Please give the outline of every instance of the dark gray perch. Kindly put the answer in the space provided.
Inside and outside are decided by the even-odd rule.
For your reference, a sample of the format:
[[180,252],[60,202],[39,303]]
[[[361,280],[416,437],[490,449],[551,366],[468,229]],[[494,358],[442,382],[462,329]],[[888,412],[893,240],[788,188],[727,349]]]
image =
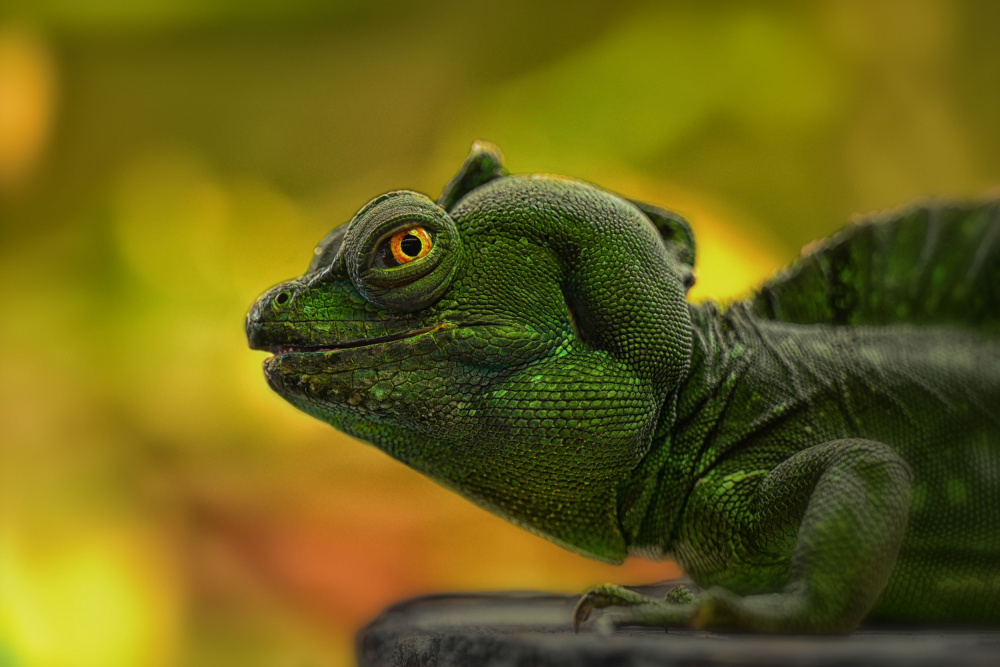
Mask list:
[[526,592],[520,593],[446,594],[414,598],[388,607],[357,635],[357,660],[361,666],[440,667],[546,667],[615,665],[631,667],[683,665],[687,667],[725,665],[869,666],[961,667],[972,666],[995,667],[1000,664],[1000,631],[911,628],[864,628],[846,637],[782,636],[745,635],[635,627],[619,629],[613,636],[602,636],[586,626],[576,635],[570,625],[571,612],[578,596]]

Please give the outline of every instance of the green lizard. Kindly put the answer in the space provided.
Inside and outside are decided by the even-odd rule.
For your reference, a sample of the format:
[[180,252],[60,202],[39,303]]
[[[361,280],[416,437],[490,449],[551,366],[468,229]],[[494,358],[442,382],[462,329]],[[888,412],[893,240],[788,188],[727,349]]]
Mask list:
[[601,606],[603,628],[632,623],[773,632],[848,632],[864,618],[927,623],[1000,623],[1000,203],[926,204],[855,225],[819,245],[749,298],[722,310],[712,303],[688,304],[696,248],[689,226],[679,216],[572,179],[548,175],[507,175],[496,147],[480,142],[436,202],[413,191],[379,195],[320,243],[306,275],[273,287],[252,306],[245,325],[251,348],[273,352],[263,365],[270,386],[293,405],[376,447],[490,510],[579,553],[617,564],[631,553],[654,558],[675,557],[704,592],[657,600],[608,584],[585,593],[573,617],[577,624]]

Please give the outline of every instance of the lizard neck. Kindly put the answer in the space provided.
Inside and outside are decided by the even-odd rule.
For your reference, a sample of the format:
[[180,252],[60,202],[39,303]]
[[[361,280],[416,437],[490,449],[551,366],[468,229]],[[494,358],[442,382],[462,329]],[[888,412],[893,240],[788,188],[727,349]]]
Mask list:
[[723,313],[713,301],[690,306],[692,327],[692,348],[691,363],[686,378],[679,391],[676,419],[670,427],[677,454],[688,454],[691,461],[690,473],[695,475],[702,457],[695,454],[711,437],[711,428],[715,427],[721,414],[720,410],[729,391],[744,375],[747,368],[747,349],[741,313],[736,306]]
[[619,515],[622,531],[631,553],[651,558],[663,558],[669,554],[688,497],[696,482],[705,459],[714,455],[710,450],[713,432],[724,410],[724,401],[719,400],[720,392],[738,380],[742,372],[745,347],[739,342],[736,325],[711,302],[689,306],[692,335],[692,346],[689,364],[679,384],[666,397],[653,433],[649,450],[619,493]]

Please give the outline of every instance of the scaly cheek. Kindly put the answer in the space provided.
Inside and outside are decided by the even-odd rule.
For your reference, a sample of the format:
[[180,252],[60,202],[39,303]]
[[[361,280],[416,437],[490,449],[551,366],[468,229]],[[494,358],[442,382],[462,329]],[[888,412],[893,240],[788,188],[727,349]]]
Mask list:
[[526,364],[547,357],[558,354],[567,344],[566,340],[556,332],[541,333],[523,326],[491,325],[481,325],[469,327],[461,327],[450,333],[446,348],[446,359],[479,369],[483,373],[494,377],[508,369]]

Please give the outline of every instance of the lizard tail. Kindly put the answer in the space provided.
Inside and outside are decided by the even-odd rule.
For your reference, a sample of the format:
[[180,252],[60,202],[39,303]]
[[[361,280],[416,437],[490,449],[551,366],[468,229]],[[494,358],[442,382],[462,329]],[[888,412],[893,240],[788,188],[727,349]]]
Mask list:
[[745,304],[760,318],[806,324],[869,325],[917,324],[955,326],[971,329],[989,337],[1000,337],[1000,200],[969,203],[939,202],[921,203],[902,210],[871,216],[854,223],[834,236],[806,247],[802,258],[764,284]]

